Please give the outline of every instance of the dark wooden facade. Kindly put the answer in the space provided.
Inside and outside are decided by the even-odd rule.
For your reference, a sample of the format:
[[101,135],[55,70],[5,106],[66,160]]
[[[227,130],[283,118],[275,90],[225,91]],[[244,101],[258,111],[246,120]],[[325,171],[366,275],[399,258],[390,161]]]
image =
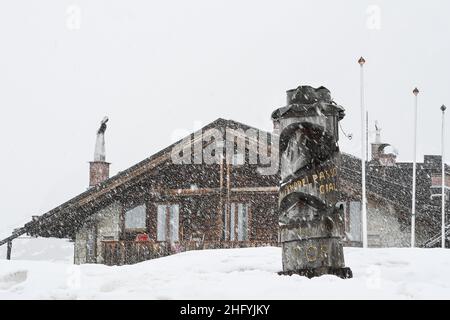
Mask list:
[[[156,168],[154,172],[148,172],[147,177],[112,198],[122,204],[121,224],[121,239],[126,240],[133,240],[138,233],[147,232],[151,240],[156,240],[156,204],[178,204],[180,208],[180,237],[187,241],[198,233],[203,234],[206,241],[222,240],[222,216],[229,203],[250,203],[249,217],[250,223],[249,230],[251,238],[257,240],[276,240],[277,232],[273,227],[277,220],[277,209],[278,189],[275,183],[277,176],[271,177],[272,185],[262,182],[255,178],[246,176],[245,170],[255,170],[249,164],[237,169],[231,165],[180,165],[169,164],[163,165],[164,169]],[[147,213],[145,230],[135,230],[127,231],[124,226],[124,215],[127,210],[145,203]],[[222,171],[222,185],[220,184]]]

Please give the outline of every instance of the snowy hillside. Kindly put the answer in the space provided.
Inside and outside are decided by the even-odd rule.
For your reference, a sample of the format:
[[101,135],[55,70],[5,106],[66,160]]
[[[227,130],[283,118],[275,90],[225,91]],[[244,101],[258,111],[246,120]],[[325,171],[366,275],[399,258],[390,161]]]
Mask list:
[[343,299],[347,298],[362,299],[372,298],[379,299],[389,299],[450,298],[450,250],[434,249],[369,249],[345,248],[347,264],[354,271],[354,279],[344,280],[331,276],[326,276],[309,280],[298,276],[279,276],[275,273],[281,269],[281,252],[279,248],[260,248],[191,251],[130,266],[116,267],[109,267],[101,265],[89,265],[75,266],[66,262],[23,261],[15,260],[10,261],[0,260],[0,299],[121,299],[310,299],[316,298],[333,299]]

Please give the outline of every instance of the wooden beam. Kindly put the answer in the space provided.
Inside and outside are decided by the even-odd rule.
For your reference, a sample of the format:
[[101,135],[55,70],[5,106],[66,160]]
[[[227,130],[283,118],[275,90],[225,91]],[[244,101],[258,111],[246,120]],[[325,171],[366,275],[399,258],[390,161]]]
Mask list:
[[14,231],[12,235],[0,241],[0,246],[1,246],[8,243],[10,241],[11,241],[28,232],[29,231],[25,228],[21,228],[19,229]]
[[246,187],[234,188],[230,188],[231,192],[279,192],[279,188],[275,186],[273,187]]
[[6,258],[7,260],[11,260],[12,243],[12,240],[11,240],[7,242],[7,254]]
[[210,193],[219,194],[220,192],[220,188],[201,188],[197,189],[154,189],[154,191],[153,192],[162,194],[171,195],[195,195],[212,194]]

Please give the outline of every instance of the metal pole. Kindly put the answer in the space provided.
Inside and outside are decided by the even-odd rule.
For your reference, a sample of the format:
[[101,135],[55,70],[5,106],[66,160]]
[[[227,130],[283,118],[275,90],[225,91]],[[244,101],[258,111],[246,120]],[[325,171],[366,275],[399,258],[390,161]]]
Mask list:
[[369,126],[369,115],[367,110],[366,113],[366,159],[368,162],[369,158]]
[[445,248],[445,171],[444,150],[445,150],[444,145],[445,120],[445,112],[446,108],[445,105],[441,105],[442,117],[442,126],[441,147],[442,152],[441,159],[441,166],[442,170],[441,183],[441,208],[442,212],[441,233],[441,238],[442,248]]
[[361,197],[362,199],[361,203],[362,211],[362,227],[363,247],[366,248],[368,247],[367,227],[366,187],[366,146],[365,148],[366,140],[366,132],[365,128],[366,124],[366,112],[364,102],[364,69],[363,67],[366,61],[362,56],[358,62],[361,66],[360,71],[360,78],[361,110],[361,165],[362,169],[361,174],[362,193]]
[[[223,204],[223,192],[224,172],[223,162],[224,164],[223,150],[220,155],[219,176],[219,208],[218,212],[219,214],[219,226],[222,226],[222,228],[219,232],[219,239],[223,239],[225,242],[226,238],[226,221],[225,221],[227,216],[225,207]],[[222,231],[223,229],[223,233],[222,235]]]
[[416,159],[417,137],[417,115],[418,97],[419,91],[416,87],[413,91],[414,96],[415,94],[414,113],[414,133],[413,156],[413,165],[412,198],[412,203],[411,224],[411,248],[415,248],[415,225],[416,203]]

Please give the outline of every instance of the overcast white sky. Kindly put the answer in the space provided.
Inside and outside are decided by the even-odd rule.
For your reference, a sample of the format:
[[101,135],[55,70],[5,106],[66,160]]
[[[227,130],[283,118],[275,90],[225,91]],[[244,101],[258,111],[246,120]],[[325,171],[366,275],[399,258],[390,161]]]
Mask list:
[[[0,235],[27,221],[31,215],[39,215],[85,190],[88,183],[88,162],[93,156],[96,129],[104,115],[111,117],[106,134],[107,161],[112,162],[112,174],[127,168],[170,144],[173,135],[184,130],[191,131],[220,117],[232,119],[271,131],[270,113],[277,107],[284,105],[286,90],[302,84],[328,87],[336,101],[346,107],[347,115],[342,124],[345,131],[355,136],[351,142],[341,135],[341,149],[354,154],[360,153],[359,70],[358,59],[362,54],[366,59],[366,100],[372,129],[376,118],[382,127],[382,139],[398,148],[400,161],[412,160],[413,99],[412,90],[417,85],[421,91],[419,105],[418,157],[440,153],[440,107],[444,102],[450,106],[450,1],[349,1],[272,1],[250,0],[240,1],[186,0],[170,1],[52,0],[19,0],[0,2],[0,167],[2,171],[0,187]],[[450,138],[446,147],[450,151]]]

